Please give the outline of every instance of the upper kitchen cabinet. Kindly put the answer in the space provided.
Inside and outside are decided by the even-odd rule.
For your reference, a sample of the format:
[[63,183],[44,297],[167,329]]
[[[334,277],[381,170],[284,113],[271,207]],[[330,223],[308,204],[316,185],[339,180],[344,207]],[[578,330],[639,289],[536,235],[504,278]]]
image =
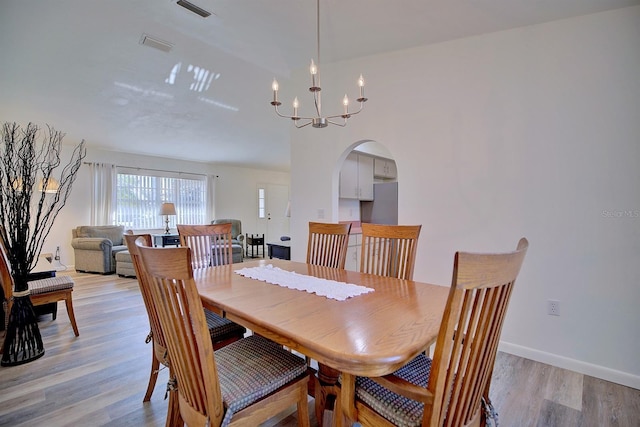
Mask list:
[[373,190],[374,164],[374,158],[370,156],[360,154],[356,152],[351,152],[344,161],[340,175],[340,198],[363,200],[368,201],[373,200],[374,193]]
[[397,169],[395,161],[390,159],[374,158],[374,177],[384,179],[397,179]]

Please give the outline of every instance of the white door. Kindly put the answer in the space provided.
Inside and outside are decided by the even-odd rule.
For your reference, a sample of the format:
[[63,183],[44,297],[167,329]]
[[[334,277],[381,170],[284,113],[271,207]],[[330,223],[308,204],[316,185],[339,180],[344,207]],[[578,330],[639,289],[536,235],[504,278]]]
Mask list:
[[289,200],[289,188],[287,185],[275,184],[259,184],[258,188],[263,188],[265,197],[264,203],[265,209],[263,218],[258,218],[259,229],[264,231],[266,242],[275,242],[280,241],[280,237],[284,235],[289,235],[289,219],[286,215],[286,211]]

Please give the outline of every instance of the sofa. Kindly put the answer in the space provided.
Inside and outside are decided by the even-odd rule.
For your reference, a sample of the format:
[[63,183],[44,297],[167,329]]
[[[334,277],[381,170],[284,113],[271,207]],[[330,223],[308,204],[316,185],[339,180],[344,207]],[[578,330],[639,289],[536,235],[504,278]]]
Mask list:
[[71,244],[74,250],[75,260],[75,269],[80,272],[88,272],[106,274],[111,274],[116,272],[116,253],[128,250],[123,239],[124,231],[124,226],[112,226],[79,226],[72,230],[72,239]]
[[243,262],[244,254],[244,236],[242,233],[242,228],[241,221],[236,219],[215,219],[210,223],[215,224],[219,224],[232,223],[232,255],[233,263],[238,263]]

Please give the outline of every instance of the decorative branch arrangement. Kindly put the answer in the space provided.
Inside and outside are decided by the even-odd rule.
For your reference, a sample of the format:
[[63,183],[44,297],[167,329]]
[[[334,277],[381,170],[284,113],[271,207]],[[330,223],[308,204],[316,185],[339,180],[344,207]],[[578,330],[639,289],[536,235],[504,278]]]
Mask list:
[[60,210],[65,206],[78,171],[86,154],[84,140],[75,147],[70,160],[63,168],[58,179],[53,173],[61,164],[61,154],[63,134],[50,126],[41,144],[37,142],[39,127],[31,123],[24,128],[15,123],[4,123],[1,130],[2,142],[0,146],[0,241],[6,251],[15,285],[14,300],[5,337],[1,364],[5,366],[21,364],[41,357],[45,352],[28,291],[28,274],[36,264],[44,243]]

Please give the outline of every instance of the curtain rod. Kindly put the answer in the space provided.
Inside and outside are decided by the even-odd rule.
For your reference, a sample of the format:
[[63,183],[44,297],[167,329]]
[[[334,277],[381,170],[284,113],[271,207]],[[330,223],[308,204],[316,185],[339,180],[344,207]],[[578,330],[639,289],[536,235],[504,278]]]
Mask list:
[[[157,169],[147,168],[135,167],[119,165],[115,165],[116,167],[127,168],[136,170],[140,170],[158,172],[164,172],[180,174],[184,174],[200,176],[209,176],[206,174],[187,172],[177,171]],[[84,164],[89,165],[96,163],[94,162],[83,162]],[[219,178],[219,176],[214,174],[215,178]]]

